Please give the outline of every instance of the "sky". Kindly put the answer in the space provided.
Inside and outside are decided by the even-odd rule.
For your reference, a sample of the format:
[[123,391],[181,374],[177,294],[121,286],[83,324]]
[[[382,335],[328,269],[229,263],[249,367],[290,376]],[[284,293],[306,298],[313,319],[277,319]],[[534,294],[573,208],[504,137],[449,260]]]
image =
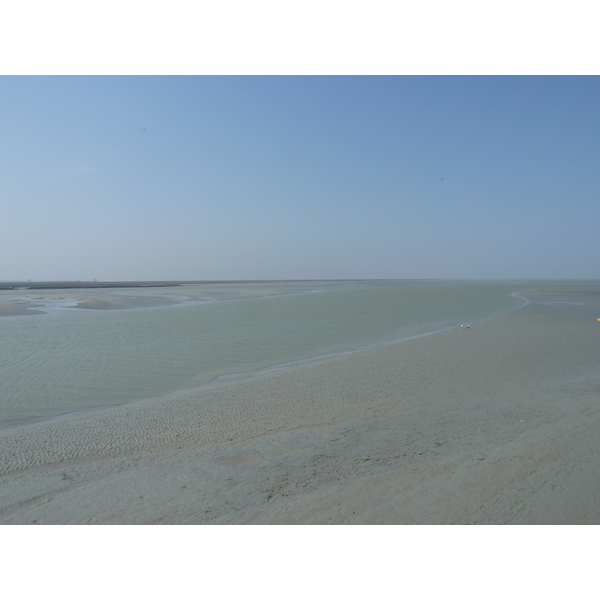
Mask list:
[[593,76],[4,76],[0,83],[0,280],[166,280],[416,278],[479,279],[591,279],[600,277],[600,182],[600,78]]

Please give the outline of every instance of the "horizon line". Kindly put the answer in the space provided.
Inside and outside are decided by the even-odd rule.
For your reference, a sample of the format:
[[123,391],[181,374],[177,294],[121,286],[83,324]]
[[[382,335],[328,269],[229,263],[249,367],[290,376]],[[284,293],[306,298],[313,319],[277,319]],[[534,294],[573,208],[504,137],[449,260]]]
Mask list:
[[64,281],[60,280],[24,281],[0,281],[0,290],[5,290],[19,288],[31,289],[42,288],[75,288],[160,287],[170,287],[186,285],[225,284],[258,283],[290,283],[313,282],[390,281],[519,281],[551,282],[556,281],[571,282],[586,281],[598,281],[598,279],[590,278],[572,278],[566,279],[556,278],[427,278],[307,278],[303,279],[249,279],[197,280],[133,280],[93,281],[71,280]]

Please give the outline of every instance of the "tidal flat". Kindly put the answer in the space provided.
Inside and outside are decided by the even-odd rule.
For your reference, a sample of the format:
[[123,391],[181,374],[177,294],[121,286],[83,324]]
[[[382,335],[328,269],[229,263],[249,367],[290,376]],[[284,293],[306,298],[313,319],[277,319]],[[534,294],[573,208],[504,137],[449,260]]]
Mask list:
[[498,317],[404,341],[328,356],[318,360],[260,370],[241,380],[222,378],[201,386],[150,399],[0,431],[0,524],[598,524],[600,520],[600,444],[597,438],[600,413],[600,295],[596,289],[570,289],[566,286],[520,292],[528,304]]

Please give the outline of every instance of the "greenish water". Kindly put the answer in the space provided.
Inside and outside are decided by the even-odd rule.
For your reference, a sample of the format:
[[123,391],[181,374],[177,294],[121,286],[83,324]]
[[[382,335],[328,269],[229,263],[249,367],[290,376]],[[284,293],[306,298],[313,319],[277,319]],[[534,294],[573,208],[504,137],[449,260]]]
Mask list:
[[[531,288],[527,283],[398,281],[394,282],[314,282],[271,284],[237,284],[213,286],[192,286],[170,290],[182,304],[167,307],[126,310],[102,310],[61,309],[49,314],[0,318],[0,427],[82,410],[119,404],[197,386],[218,376],[242,372],[459,325],[517,308],[523,301],[510,295],[515,291]],[[145,295],[165,293],[145,289]]]

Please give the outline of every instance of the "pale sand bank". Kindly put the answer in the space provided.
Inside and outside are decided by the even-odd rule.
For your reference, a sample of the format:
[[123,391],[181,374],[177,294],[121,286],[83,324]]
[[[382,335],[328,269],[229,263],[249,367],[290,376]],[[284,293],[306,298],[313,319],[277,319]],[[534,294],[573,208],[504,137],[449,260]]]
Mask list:
[[45,287],[25,289],[0,289],[0,317],[39,315],[77,309],[104,311],[167,307],[185,304],[195,304],[213,301],[256,298],[305,293],[310,289],[309,282],[288,282],[288,286],[270,285],[266,282],[256,282],[255,286],[250,285],[236,286],[235,282],[219,285],[217,281],[213,284],[189,285],[182,282],[172,285],[157,283],[153,285],[143,284],[130,287],[113,284],[89,284],[91,289],[79,288],[74,284],[65,284],[64,288]]
[[600,523],[600,322],[600,301],[596,294],[529,295],[535,302],[518,311],[470,327],[259,375],[251,380],[223,383],[198,391],[0,432],[0,523],[379,523],[384,524],[437,523]]
[[163,307],[175,305],[181,303],[175,298],[171,298],[166,295],[158,296],[147,295],[139,296],[132,294],[104,292],[100,293],[84,290],[77,293],[70,292],[67,296],[64,290],[46,292],[42,296],[38,293],[26,295],[13,299],[17,292],[4,293],[0,295],[0,317],[9,316],[41,315],[58,310],[70,309],[107,310],[118,310]]

